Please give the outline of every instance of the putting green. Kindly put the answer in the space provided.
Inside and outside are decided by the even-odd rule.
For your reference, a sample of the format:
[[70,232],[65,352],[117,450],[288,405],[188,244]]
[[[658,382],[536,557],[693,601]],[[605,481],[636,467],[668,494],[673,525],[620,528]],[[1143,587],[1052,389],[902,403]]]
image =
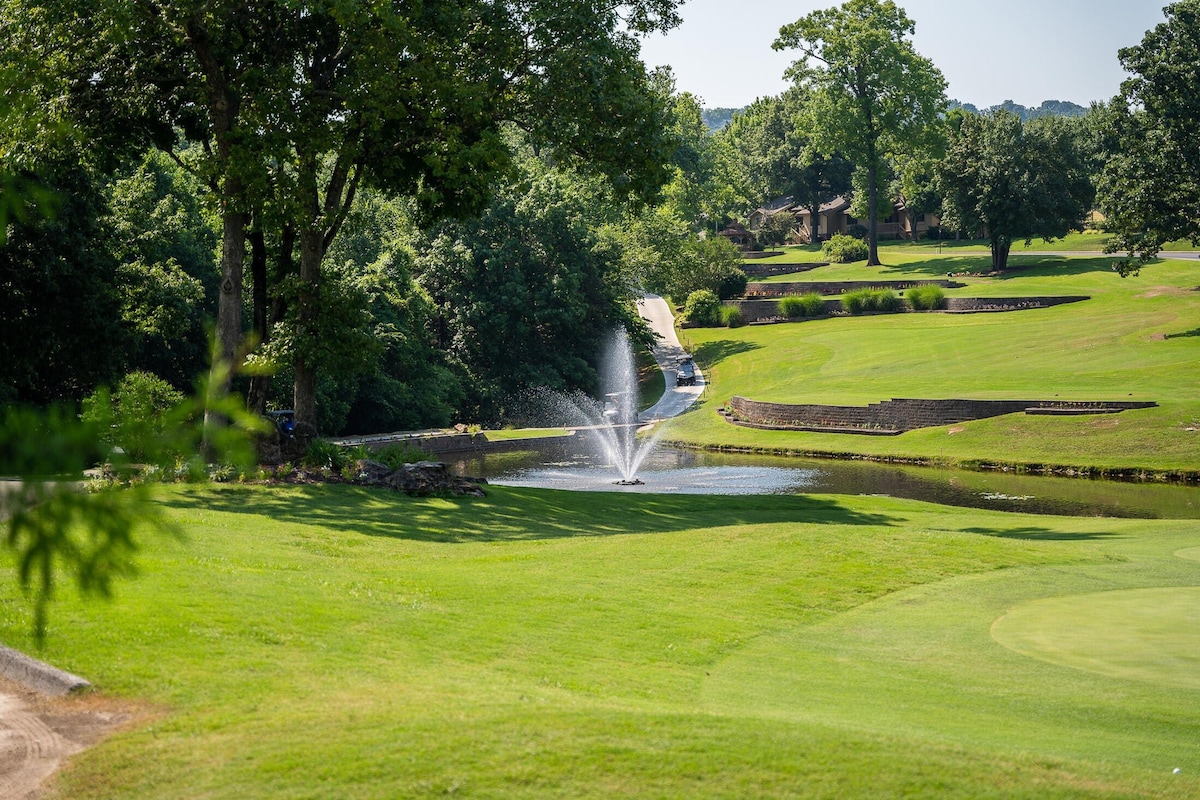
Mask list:
[[1024,655],[1065,666],[1115,677],[1200,689],[1200,587],[1169,587],[1106,592],[1049,598],[1017,606],[994,622],[991,635],[1001,644]]
[[1200,561],[1200,547],[1191,547],[1193,548],[1188,548],[1177,551],[1174,555],[1183,559]]

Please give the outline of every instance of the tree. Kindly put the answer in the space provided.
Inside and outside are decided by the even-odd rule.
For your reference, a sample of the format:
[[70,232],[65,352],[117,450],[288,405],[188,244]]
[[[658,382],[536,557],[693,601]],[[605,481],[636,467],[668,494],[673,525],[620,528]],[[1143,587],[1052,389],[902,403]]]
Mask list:
[[[735,117],[726,133],[744,163],[748,193],[758,205],[779,197],[791,197],[794,203],[807,209],[812,220],[818,220],[821,205],[851,190],[851,165],[837,153],[827,156],[818,148],[808,127],[806,113],[807,91],[799,86],[789,89],[777,97],[761,98]],[[819,241],[819,231],[813,230],[812,241]]]
[[361,186],[375,185],[391,193],[411,193],[429,216],[469,211],[484,206],[492,183],[512,162],[501,132],[505,124],[519,124],[534,145],[552,150],[562,163],[586,164],[626,193],[651,194],[666,177],[664,111],[638,58],[637,36],[678,24],[674,0],[641,0],[599,5],[584,1],[495,4],[473,0],[405,6],[357,0],[335,3],[162,0],[131,5],[117,0],[24,0],[11,4],[14,14],[31,5],[25,26],[29,43],[63,43],[55,56],[70,63],[74,76],[70,107],[96,127],[113,117],[131,120],[130,131],[161,147],[172,148],[174,126],[205,146],[195,168],[208,182],[223,218],[222,275],[217,330],[223,353],[236,359],[242,338],[241,299],[247,225],[253,219],[275,220],[283,232],[275,241],[294,239],[297,250],[295,401],[298,434],[315,433],[315,394],[321,347],[314,339],[320,332],[322,263]]
[[108,211],[101,224],[107,227],[118,264],[116,282],[121,301],[121,321],[129,335],[124,371],[148,370],[180,389],[186,389],[208,362],[209,337],[217,293],[216,229],[204,215],[194,178],[160,152],[150,151],[138,166],[114,180],[107,189]]
[[868,265],[879,265],[877,244],[880,177],[889,156],[939,148],[937,120],[946,107],[945,80],[933,63],[916,52],[909,38],[915,30],[914,23],[890,0],[850,0],[837,8],[816,11],[782,28],[773,46],[777,50],[799,48],[802,57],[791,66],[787,75],[811,92],[804,119],[813,136],[814,147],[829,156],[837,152],[866,173],[869,257]]
[[506,405],[526,389],[539,386],[589,392],[596,389],[602,345],[615,325],[622,324],[633,333],[642,328],[621,280],[620,252],[594,233],[616,210],[610,194],[594,182],[564,170],[549,168],[532,157],[522,162],[525,178],[506,188],[478,219],[444,223],[422,250],[417,262],[418,279],[434,299],[439,319],[440,344],[465,376],[470,418],[492,422],[503,417]]
[[1106,252],[1127,251],[1132,256],[1115,265],[1122,274],[1133,273],[1171,240],[1186,239],[1200,246],[1200,113],[1200,64],[1195,56],[1200,49],[1200,0],[1182,0],[1165,7],[1166,20],[1147,33],[1140,44],[1118,51],[1121,64],[1131,77],[1124,82],[1110,123],[1120,147],[1109,154],[1099,185],[1099,207],[1106,216],[1106,227],[1115,233]]
[[51,163],[43,160],[40,182],[60,196],[53,219],[31,216],[8,225],[6,242],[0,249],[0,397],[0,402],[43,403],[77,401],[101,384],[112,383],[120,376],[128,339],[120,318],[121,300],[117,285],[118,263],[113,254],[112,230],[101,222],[106,209],[101,182],[94,169],[80,162],[78,153],[62,153]]
[[1051,240],[1081,226],[1094,195],[1089,176],[1088,161],[1072,120],[1047,116],[1024,123],[1014,113],[1002,111],[988,116],[964,115],[939,168],[938,180],[943,196],[943,224],[961,230],[984,229],[990,240],[993,270],[1004,270],[1013,240],[1030,240],[1037,235]]

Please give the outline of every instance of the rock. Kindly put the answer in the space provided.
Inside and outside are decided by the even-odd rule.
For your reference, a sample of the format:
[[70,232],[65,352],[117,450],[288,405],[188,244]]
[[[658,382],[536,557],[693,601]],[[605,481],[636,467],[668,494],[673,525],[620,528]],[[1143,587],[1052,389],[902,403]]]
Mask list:
[[358,472],[355,482],[365,485],[386,487],[415,496],[449,495],[485,497],[482,486],[486,481],[475,478],[462,477],[452,474],[446,463],[427,461],[405,464],[393,471],[381,463],[368,460],[357,461]]
[[380,482],[394,471],[389,466],[380,462],[368,459],[361,459],[355,462],[355,473],[356,481],[372,484]]

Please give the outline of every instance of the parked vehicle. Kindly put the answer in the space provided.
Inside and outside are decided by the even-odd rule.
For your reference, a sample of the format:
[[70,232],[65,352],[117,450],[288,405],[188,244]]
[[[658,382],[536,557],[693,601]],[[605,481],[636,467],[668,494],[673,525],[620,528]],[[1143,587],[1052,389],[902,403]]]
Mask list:
[[676,386],[695,385],[696,381],[696,372],[695,365],[690,357],[680,362],[677,368],[676,375]]
[[266,411],[266,417],[273,422],[282,437],[291,437],[294,433],[294,410]]

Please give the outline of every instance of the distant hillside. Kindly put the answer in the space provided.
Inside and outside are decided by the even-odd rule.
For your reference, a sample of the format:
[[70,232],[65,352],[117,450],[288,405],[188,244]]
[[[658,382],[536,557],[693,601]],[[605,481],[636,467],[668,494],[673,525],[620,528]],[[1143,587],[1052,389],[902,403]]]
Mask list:
[[733,115],[744,109],[738,108],[704,108],[702,111],[702,120],[707,127],[710,133],[719,130],[727,125],[730,121]]
[[949,104],[951,108],[960,108],[968,112],[977,114],[994,112],[1000,110],[1004,110],[1014,113],[1024,121],[1040,117],[1051,116],[1057,116],[1076,117],[1086,115],[1088,108],[1068,101],[1050,100],[1045,101],[1036,108],[1029,108],[1009,100],[997,105],[981,110],[972,104],[951,100]]
[[[1047,116],[1079,117],[1088,113],[1088,108],[1069,101],[1047,100],[1035,108],[1025,107],[1010,100],[981,110],[973,104],[950,99],[949,104],[950,109],[959,108],[974,114],[989,113],[999,110],[1004,110],[1014,113],[1024,121]],[[704,108],[701,113],[703,121],[710,133],[716,132],[729,124],[734,114],[744,110],[743,108]]]

